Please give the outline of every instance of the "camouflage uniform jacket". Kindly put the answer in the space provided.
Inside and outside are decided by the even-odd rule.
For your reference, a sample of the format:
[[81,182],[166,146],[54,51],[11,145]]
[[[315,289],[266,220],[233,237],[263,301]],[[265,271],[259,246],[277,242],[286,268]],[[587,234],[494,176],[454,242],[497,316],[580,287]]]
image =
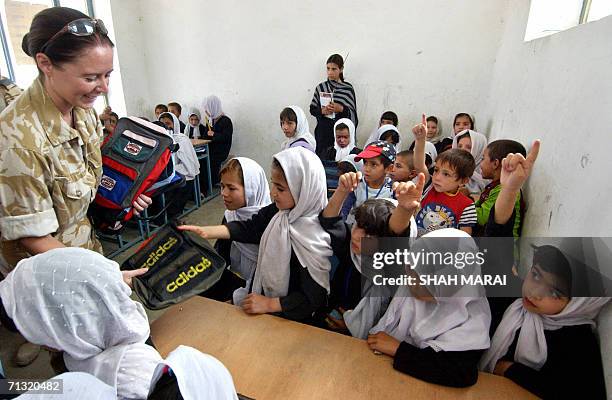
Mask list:
[[94,198],[101,176],[102,166],[99,142],[102,135],[102,127],[95,111],[78,108],[73,108],[74,129],[67,124],[45,90],[40,77],[15,101],[10,104],[0,115],[0,231],[3,255],[11,265],[28,255],[17,240],[26,237],[41,237],[50,234],[65,245],[90,249],[101,252],[102,248],[95,236],[87,214],[89,204]]
[[10,79],[0,75],[0,112],[5,108],[21,94],[22,90],[14,83]]

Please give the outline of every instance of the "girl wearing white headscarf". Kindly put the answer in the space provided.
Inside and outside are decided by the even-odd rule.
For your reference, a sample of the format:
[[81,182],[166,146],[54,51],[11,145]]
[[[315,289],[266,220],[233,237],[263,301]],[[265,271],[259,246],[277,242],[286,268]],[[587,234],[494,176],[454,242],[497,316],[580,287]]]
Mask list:
[[[352,121],[347,118],[341,118],[334,125],[334,132],[336,136],[335,138],[334,145],[328,148],[325,152],[323,158],[325,160],[341,161],[351,154],[357,154],[362,150],[355,146],[355,127]],[[338,130],[348,129],[349,143],[342,148],[338,142]]]
[[486,179],[482,177],[481,163],[484,157],[484,151],[487,146],[487,138],[482,134],[472,130],[466,130],[457,134],[453,137],[452,148],[458,148],[458,143],[460,139],[468,135],[472,143],[470,152],[474,158],[476,165],[476,167],[472,176],[466,186],[470,193],[480,193],[491,181],[490,179]]
[[255,314],[277,312],[280,316],[309,323],[314,313],[324,305],[330,288],[329,275],[331,267],[329,258],[332,254],[329,235],[323,230],[318,221],[318,215],[327,203],[327,193],[325,171],[319,158],[312,151],[299,147],[294,147],[275,154],[272,170],[272,204],[263,208],[249,220],[229,222],[225,225],[204,227],[182,226],[182,230],[190,230],[206,238],[229,239],[240,242],[259,244],[258,260],[250,292],[241,305],[245,312]]
[[[224,217],[226,223],[236,221],[244,221],[248,220],[262,208],[271,204],[269,188],[265,172],[259,164],[251,159],[243,157],[238,157],[233,159],[239,163],[243,179],[243,183],[245,199],[245,206],[235,210],[225,210]],[[232,241],[230,247],[230,270],[246,281],[246,286],[235,290],[233,294],[233,304],[240,304],[248,293],[257,264],[259,249],[259,245]]]
[[[303,147],[314,152],[316,148],[316,141],[313,135],[310,133],[309,126],[305,113],[299,106],[289,106],[282,111],[280,117],[281,127],[286,137],[281,146],[281,151],[293,147]],[[286,128],[283,128],[283,122],[287,122],[288,121],[294,122],[296,125],[294,133],[290,131]],[[292,111],[294,115],[290,111]]]
[[195,108],[192,108],[188,115],[187,125],[185,134],[191,139],[207,139],[207,131],[206,127],[202,124],[202,120],[201,115],[199,110]]
[[152,378],[148,400],[170,400],[174,399],[193,400],[237,400],[238,398],[231,374],[223,364],[214,357],[203,353],[191,347],[181,345],[171,352],[166,359],[159,363]]
[[391,142],[396,150],[396,152],[400,152],[402,148],[402,142],[400,133],[398,129],[393,125],[385,124],[387,125],[380,126],[376,133],[377,137],[376,141],[377,140],[383,140],[389,142],[388,138],[391,138]]
[[207,117],[209,129],[207,135],[204,139],[213,141],[209,144],[210,154],[211,176],[213,185],[219,183],[219,173],[221,165],[227,159],[232,145],[233,125],[231,120],[223,111],[220,99],[216,95],[211,95],[206,98],[203,103],[203,108]]
[[[363,160],[356,161],[355,159],[357,155],[355,154],[351,154],[346,157],[338,162],[338,168],[340,173],[353,172],[363,172]],[[343,164],[348,164],[347,168],[343,168]]]
[[8,316],[22,335],[32,343],[47,346],[64,352],[64,361],[68,370],[90,373],[116,390],[116,396],[120,399],[146,399],[153,371],[161,358],[155,349],[145,344],[150,332],[148,320],[142,305],[130,299],[131,289],[124,283],[118,264],[92,251],[79,248],[59,248],[22,260],[0,285],[0,298]]
[[[489,346],[489,329],[491,315],[488,303],[481,286],[440,285],[434,286],[400,286],[385,313],[371,330],[367,341],[372,350],[384,352],[394,357],[394,368],[428,382],[455,387],[466,387],[476,383],[478,375],[477,364],[481,355]],[[459,252],[476,254],[479,250],[473,239],[465,232],[454,229],[442,229],[424,236],[411,248],[411,252],[438,253],[446,254],[448,252],[455,254]],[[460,269],[454,265],[436,264],[440,259],[433,256],[434,262],[418,266],[414,269],[415,275],[423,274],[440,276],[454,274],[460,283],[462,275],[480,274],[479,264],[467,265]]]
[[[505,376],[539,396],[545,398],[580,398],[584,387],[588,387],[589,397],[604,398],[605,392],[599,346],[593,331],[598,312],[609,302],[610,298],[594,297],[571,297],[572,283],[572,272],[569,262],[563,253],[554,246],[546,245],[534,248],[532,266],[522,284],[522,296],[509,305],[498,323],[491,341],[491,347],[483,356],[479,365],[482,370]],[[493,315],[500,315],[504,305],[503,298],[491,302]],[[509,231],[513,230],[510,222]]]
[[168,218],[171,219],[182,214],[185,205],[190,198],[193,198],[194,189],[193,188],[193,181],[200,171],[200,164],[191,140],[183,133],[181,133],[175,128],[180,126],[178,118],[172,113],[166,112],[159,115],[160,121],[170,119],[173,121],[172,128],[172,137],[175,143],[179,145],[178,151],[174,154],[175,166],[175,170],[184,177],[187,182],[185,186],[172,190],[171,194],[167,194],[166,197],[172,199],[172,203],[168,205],[167,212]]

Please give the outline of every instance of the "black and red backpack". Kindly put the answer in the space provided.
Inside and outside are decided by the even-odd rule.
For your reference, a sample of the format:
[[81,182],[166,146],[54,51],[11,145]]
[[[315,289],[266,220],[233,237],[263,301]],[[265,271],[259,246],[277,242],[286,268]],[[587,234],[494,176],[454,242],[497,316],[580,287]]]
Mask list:
[[106,138],[101,150],[102,154],[103,172],[94,202],[89,209],[89,215],[93,222],[95,229],[104,233],[118,233],[133,216],[132,204],[141,194],[152,195],[184,184],[184,178],[175,172],[173,154],[178,148],[168,131],[157,125],[136,117],[119,118],[115,131]]

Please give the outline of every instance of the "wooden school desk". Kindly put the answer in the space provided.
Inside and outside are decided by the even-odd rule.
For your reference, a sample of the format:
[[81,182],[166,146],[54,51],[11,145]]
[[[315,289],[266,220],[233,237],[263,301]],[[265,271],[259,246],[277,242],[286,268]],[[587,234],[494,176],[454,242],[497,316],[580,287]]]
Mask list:
[[364,341],[269,315],[249,316],[235,306],[196,296],[188,301],[170,308],[152,324],[151,334],[156,347],[164,357],[179,345],[188,345],[218,358],[231,372],[237,391],[256,400],[337,399],[386,399],[517,399],[534,398],[531,394],[507,379],[481,372],[477,385],[466,389],[449,388],[424,382],[394,370],[391,358],[383,355],[374,355]]

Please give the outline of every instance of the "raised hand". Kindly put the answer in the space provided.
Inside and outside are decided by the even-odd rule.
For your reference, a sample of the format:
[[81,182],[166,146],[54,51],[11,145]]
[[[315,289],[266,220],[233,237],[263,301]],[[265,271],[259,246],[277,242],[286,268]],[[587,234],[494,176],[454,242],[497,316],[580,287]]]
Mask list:
[[416,186],[413,182],[395,182],[393,185],[393,189],[395,193],[395,196],[398,202],[398,206],[408,211],[413,211],[419,208],[425,181],[425,177],[423,173],[419,173],[417,177],[418,179]]
[[533,166],[538,157],[540,146],[540,140],[535,140],[526,158],[519,154],[510,153],[502,160],[502,164],[500,182],[503,189],[515,191],[519,191],[522,187],[532,171]]
[[412,131],[415,137],[415,141],[421,140],[425,140],[426,138],[427,131],[426,120],[426,115],[422,113],[422,123],[418,124],[413,127]]
[[362,172],[349,172],[341,175],[338,182],[338,186],[336,190],[341,192],[348,193],[353,192],[361,181],[362,177]]

